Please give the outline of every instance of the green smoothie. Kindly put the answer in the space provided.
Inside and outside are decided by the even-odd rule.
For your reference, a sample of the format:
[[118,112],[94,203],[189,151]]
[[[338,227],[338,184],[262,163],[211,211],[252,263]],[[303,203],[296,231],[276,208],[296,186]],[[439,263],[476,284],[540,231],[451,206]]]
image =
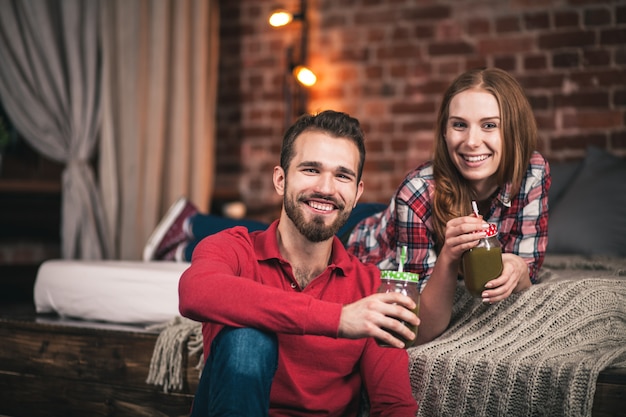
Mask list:
[[467,290],[475,297],[480,297],[485,288],[485,284],[489,281],[498,277],[501,273],[503,268],[501,248],[499,246],[490,248],[482,247],[478,247],[468,250],[463,256],[462,260],[464,275],[464,279]]
[[[386,331],[391,334],[396,338],[402,340],[404,343],[404,348],[412,347],[416,339],[412,340],[407,340],[403,337],[392,331],[385,328],[382,329]],[[406,322],[402,321],[403,324],[407,327],[413,332],[414,332],[417,338],[418,326],[414,326]],[[382,347],[391,347],[391,345],[376,339],[378,345]],[[419,305],[417,305],[415,309],[411,310],[416,316],[419,316]]]
[[[395,271],[390,271],[381,271],[381,279],[382,283],[378,291],[379,293],[396,292],[406,295],[412,298],[416,305],[411,311],[417,316],[419,316],[419,305],[420,295],[418,287],[419,274],[409,272]],[[383,329],[404,342],[406,348],[411,347],[416,339],[407,341],[403,337],[388,329],[384,328]],[[400,321],[408,328],[417,335],[417,327],[403,321]],[[384,347],[391,347],[391,345],[376,339],[379,346]]]

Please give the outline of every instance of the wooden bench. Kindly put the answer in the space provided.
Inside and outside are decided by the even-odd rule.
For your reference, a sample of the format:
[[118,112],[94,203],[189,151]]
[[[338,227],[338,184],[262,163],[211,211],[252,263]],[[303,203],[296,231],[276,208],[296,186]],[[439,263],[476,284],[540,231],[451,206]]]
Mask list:
[[195,367],[198,358],[188,361],[184,388],[179,392],[164,393],[162,388],[146,384],[152,352],[159,333],[138,327],[82,322],[61,319],[55,316],[36,316],[33,306],[2,306],[0,313],[0,415],[17,417],[66,416],[188,416],[199,375]]

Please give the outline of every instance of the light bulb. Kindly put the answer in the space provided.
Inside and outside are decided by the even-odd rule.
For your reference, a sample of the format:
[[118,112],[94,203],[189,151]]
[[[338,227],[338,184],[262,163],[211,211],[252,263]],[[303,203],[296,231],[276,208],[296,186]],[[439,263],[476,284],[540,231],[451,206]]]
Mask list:
[[284,26],[290,23],[293,19],[293,15],[287,11],[283,9],[280,9],[273,11],[269,19],[270,25],[274,27],[279,27]]
[[311,70],[304,66],[296,66],[293,71],[293,73],[297,80],[303,85],[308,87],[312,86],[316,83],[317,79],[316,75]]

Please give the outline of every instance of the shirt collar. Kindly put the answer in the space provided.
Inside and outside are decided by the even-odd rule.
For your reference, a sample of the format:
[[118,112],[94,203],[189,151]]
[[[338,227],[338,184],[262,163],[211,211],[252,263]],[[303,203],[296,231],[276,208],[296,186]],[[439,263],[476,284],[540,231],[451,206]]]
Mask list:
[[[274,220],[266,230],[251,234],[252,240],[253,238],[256,257],[259,262],[266,261],[273,259],[283,262],[289,263],[282,258],[279,250],[277,236],[277,229],[279,220]],[[344,275],[350,274],[353,268],[352,262],[350,256],[337,236],[333,238],[333,245],[329,267],[336,270]]]
[[501,187],[499,192],[497,196],[497,198],[503,206],[508,207],[512,206],[511,205],[511,195],[512,185],[509,181],[502,187]]

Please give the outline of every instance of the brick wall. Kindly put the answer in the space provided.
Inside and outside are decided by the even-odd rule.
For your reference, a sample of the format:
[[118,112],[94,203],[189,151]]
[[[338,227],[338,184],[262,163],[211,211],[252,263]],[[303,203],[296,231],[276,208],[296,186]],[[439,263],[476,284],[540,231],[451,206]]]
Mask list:
[[[595,145],[626,157],[626,0],[310,0],[307,7],[310,25],[309,64],[318,74],[318,82],[309,92],[308,111],[330,108],[347,112],[361,120],[365,129],[368,155],[364,175],[366,186],[363,201],[387,201],[407,171],[431,156],[434,121],[442,92],[453,78],[466,69],[478,66],[496,66],[511,72],[523,85],[536,113],[541,135],[540,151],[551,161],[583,158],[587,145]],[[239,195],[257,217],[273,218],[279,203],[271,184],[271,168],[276,164],[286,119],[284,90],[287,46],[299,43],[299,23],[280,29],[271,28],[266,21],[276,0],[221,0],[221,39],[216,190],[223,196]],[[299,11],[299,0],[282,1],[288,10]]]

